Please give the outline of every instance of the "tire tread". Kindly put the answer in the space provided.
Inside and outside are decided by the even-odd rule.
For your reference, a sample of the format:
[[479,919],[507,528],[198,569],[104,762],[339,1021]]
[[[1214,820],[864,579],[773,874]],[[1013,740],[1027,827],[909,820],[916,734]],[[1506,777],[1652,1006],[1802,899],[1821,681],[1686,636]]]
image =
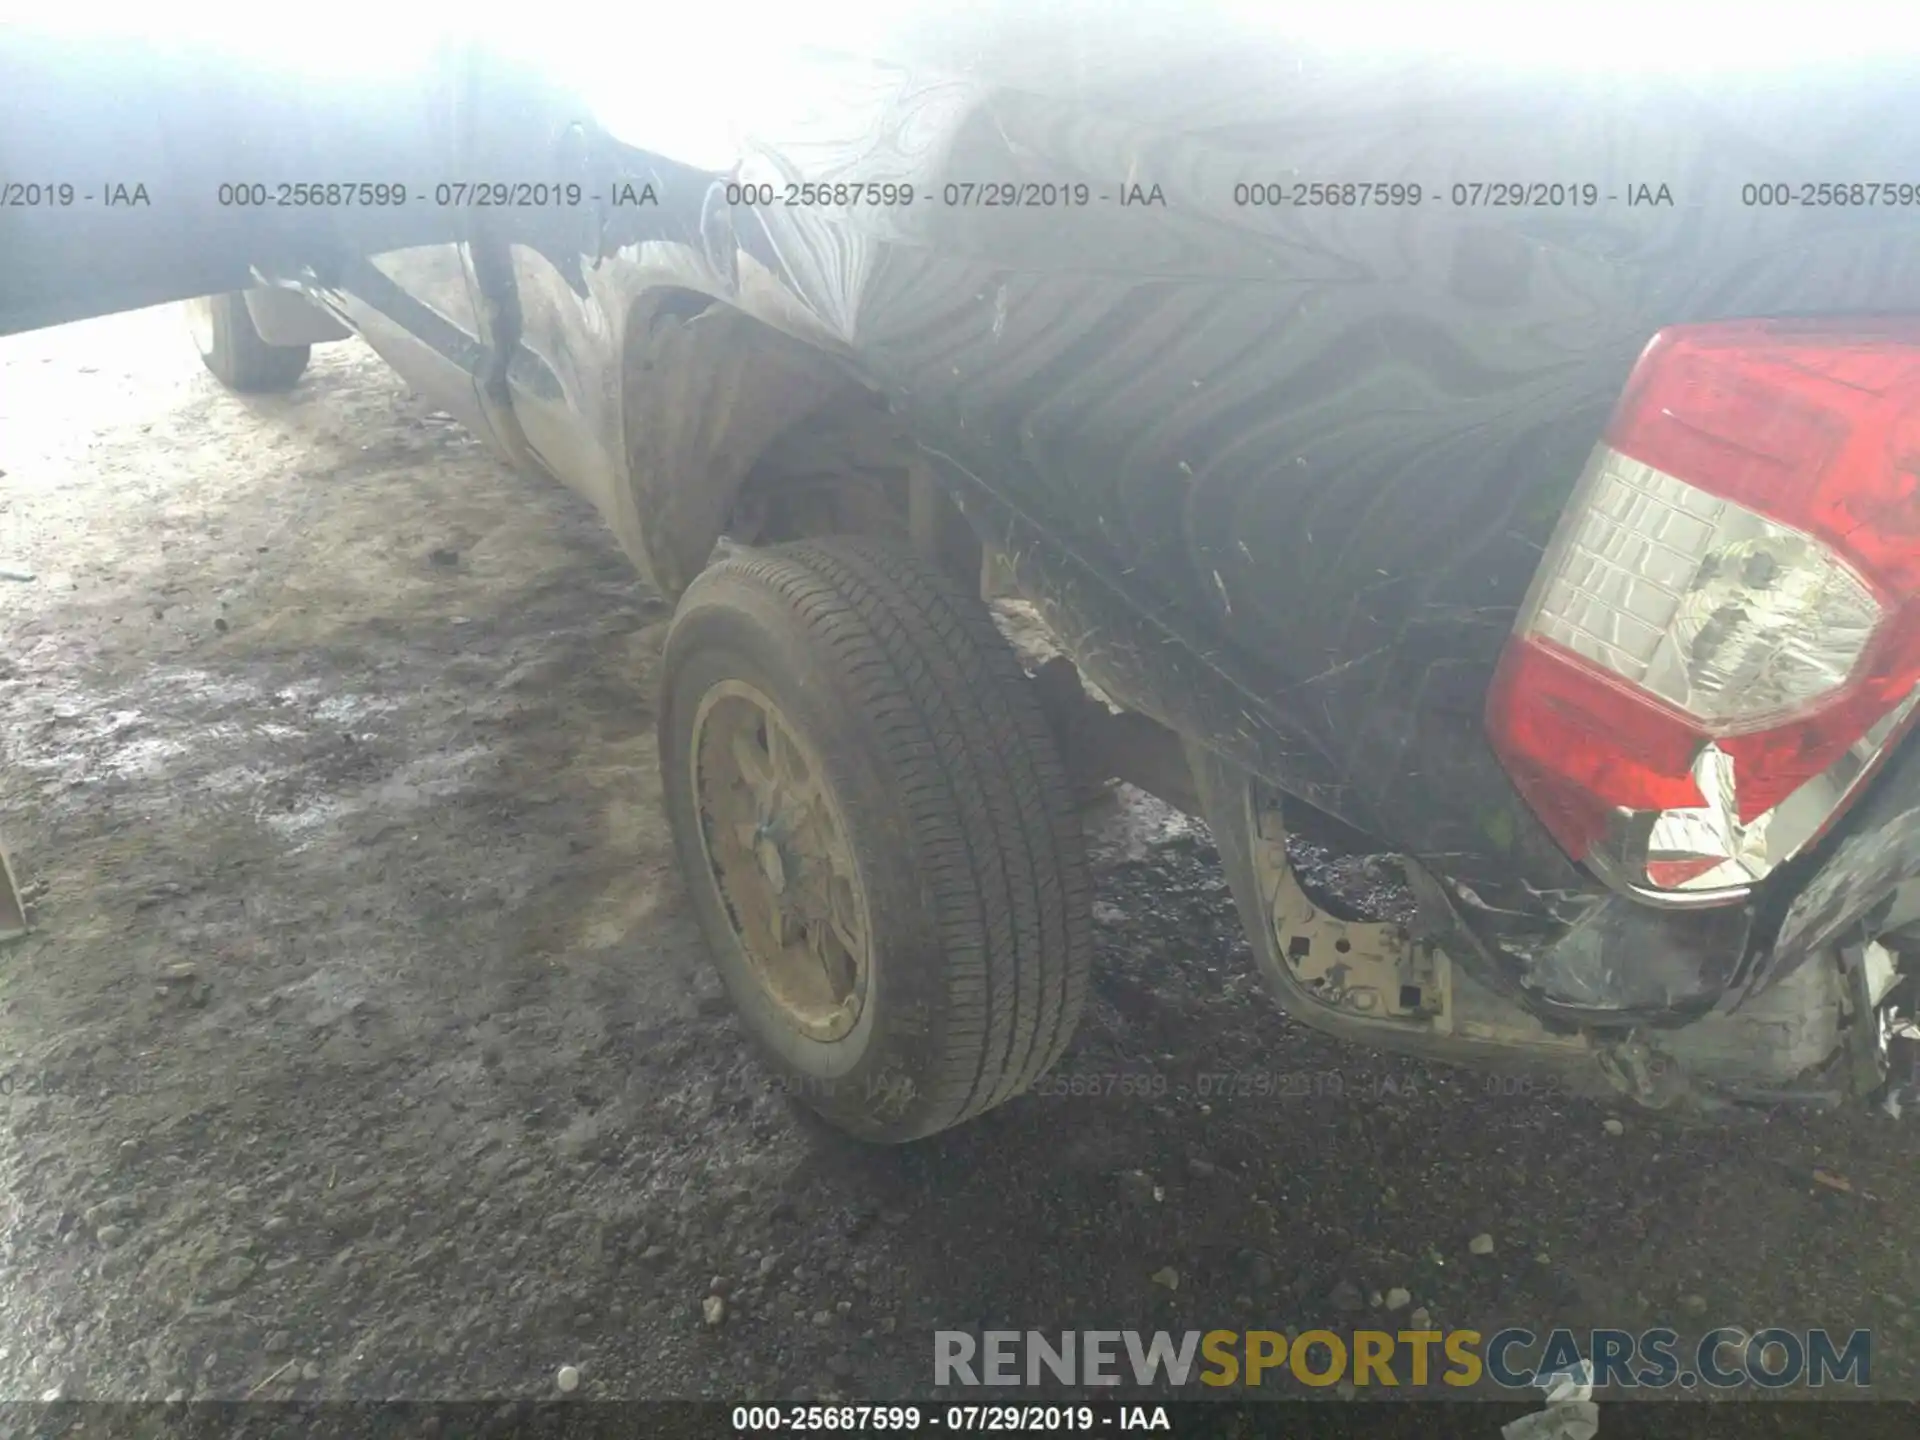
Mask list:
[[851,685],[853,704],[875,725],[882,762],[895,781],[923,869],[945,957],[946,1051],[934,1068],[922,1130],[946,1129],[1002,1103],[1031,1086],[1061,1056],[1084,1006],[1092,946],[1090,874],[1070,782],[1044,714],[1015,654],[984,605],[910,554],[878,540],[836,536],[735,555],[702,573],[695,590],[742,582],[773,593],[831,655],[833,675]]

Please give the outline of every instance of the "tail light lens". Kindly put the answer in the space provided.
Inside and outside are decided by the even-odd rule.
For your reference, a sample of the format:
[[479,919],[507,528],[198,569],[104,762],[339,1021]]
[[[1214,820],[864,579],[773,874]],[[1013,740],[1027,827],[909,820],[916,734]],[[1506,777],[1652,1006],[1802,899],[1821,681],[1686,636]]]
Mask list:
[[1828,828],[1902,731],[1920,698],[1920,322],[1866,329],[1794,322],[1741,322],[1664,330],[1646,349],[1549,545],[1496,674],[1486,714],[1491,740],[1522,793],[1566,850],[1615,885],[1648,900],[1681,905],[1732,902]]

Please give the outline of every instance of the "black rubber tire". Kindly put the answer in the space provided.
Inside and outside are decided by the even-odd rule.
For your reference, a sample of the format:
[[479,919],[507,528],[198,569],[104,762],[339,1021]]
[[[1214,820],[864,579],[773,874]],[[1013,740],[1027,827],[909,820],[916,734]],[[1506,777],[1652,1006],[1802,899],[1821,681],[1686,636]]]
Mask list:
[[229,389],[243,393],[281,392],[295,386],[310,360],[311,345],[273,346],[262,340],[247,308],[244,293],[233,292],[186,302],[189,309],[189,325],[205,367]]
[[[703,571],[681,599],[665,648],[658,726],[663,792],[679,858],[716,965],[746,1027],[794,1095],[839,1128],[868,1141],[906,1142],[963,1122],[1025,1091],[1061,1056],[1083,1009],[1092,947],[1091,888],[1085,847],[1066,770],[1029,680],[983,604],[901,548],[865,538],[837,538],[740,553]],[[706,852],[696,788],[695,723],[703,696],[724,680],[744,680],[771,698],[818,757],[845,818],[846,838],[865,892],[873,955],[861,1020],[843,1040],[818,1042],[788,1023],[754,978]]]

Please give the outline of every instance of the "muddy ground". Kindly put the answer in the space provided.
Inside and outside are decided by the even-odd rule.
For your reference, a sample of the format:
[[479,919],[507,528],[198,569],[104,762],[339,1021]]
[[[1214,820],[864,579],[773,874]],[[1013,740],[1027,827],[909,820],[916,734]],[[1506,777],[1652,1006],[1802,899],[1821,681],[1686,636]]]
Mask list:
[[[1205,834],[1134,795],[1096,817],[1101,954],[1091,1013],[1050,1085],[960,1132],[899,1151],[864,1150],[806,1123],[751,1058],[708,970],[669,852],[655,778],[652,674],[667,619],[584,504],[505,469],[356,343],[324,348],[290,397],[239,400],[205,376],[173,314],[153,311],[0,341],[0,563],[30,566],[34,582],[0,582],[0,817],[39,929],[0,955],[0,1396],[547,1396],[570,1364],[584,1396],[929,1397],[934,1329],[1349,1327],[1378,1322],[1396,1286],[1440,1326],[1872,1327],[1876,1392],[1916,1395],[1915,1127],[1875,1113],[1712,1131],[1342,1049],[1282,1019],[1262,996]],[[719,1291],[724,1323],[704,1326],[701,1301]]]

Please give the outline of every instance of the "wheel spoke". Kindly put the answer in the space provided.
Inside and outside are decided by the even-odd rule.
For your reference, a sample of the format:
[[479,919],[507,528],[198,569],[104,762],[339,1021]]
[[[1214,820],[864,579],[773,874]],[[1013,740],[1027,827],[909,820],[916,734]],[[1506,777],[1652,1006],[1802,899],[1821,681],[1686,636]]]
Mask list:
[[813,780],[811,772],[791,735],[776,721],[770,720],[767,727],[768,745],[772,776],[785,797],[796,802],[812,796]]
[[827,882],[826,907],[826,919],[833,933],[856,966],[863,957],[865,939],[850,885],[836,874]]
[[731,754],[740,777],[765,811],[772,806],[777,789],[777,779],[772,758],[751,729],[744,725],[735,730],[731,738]]
[[836,914],[828,916],[828,923],[831,933],[848,957],[850,966],[856,964],[861,952],[863,942],[856,928]]
[[830,922],[825,925],[817,925],[810,930],[811,948],[826,978],[829,994],[838,1002],[852,993],[855,981],[856,952],[846,948],[840,940],[839,929]]

